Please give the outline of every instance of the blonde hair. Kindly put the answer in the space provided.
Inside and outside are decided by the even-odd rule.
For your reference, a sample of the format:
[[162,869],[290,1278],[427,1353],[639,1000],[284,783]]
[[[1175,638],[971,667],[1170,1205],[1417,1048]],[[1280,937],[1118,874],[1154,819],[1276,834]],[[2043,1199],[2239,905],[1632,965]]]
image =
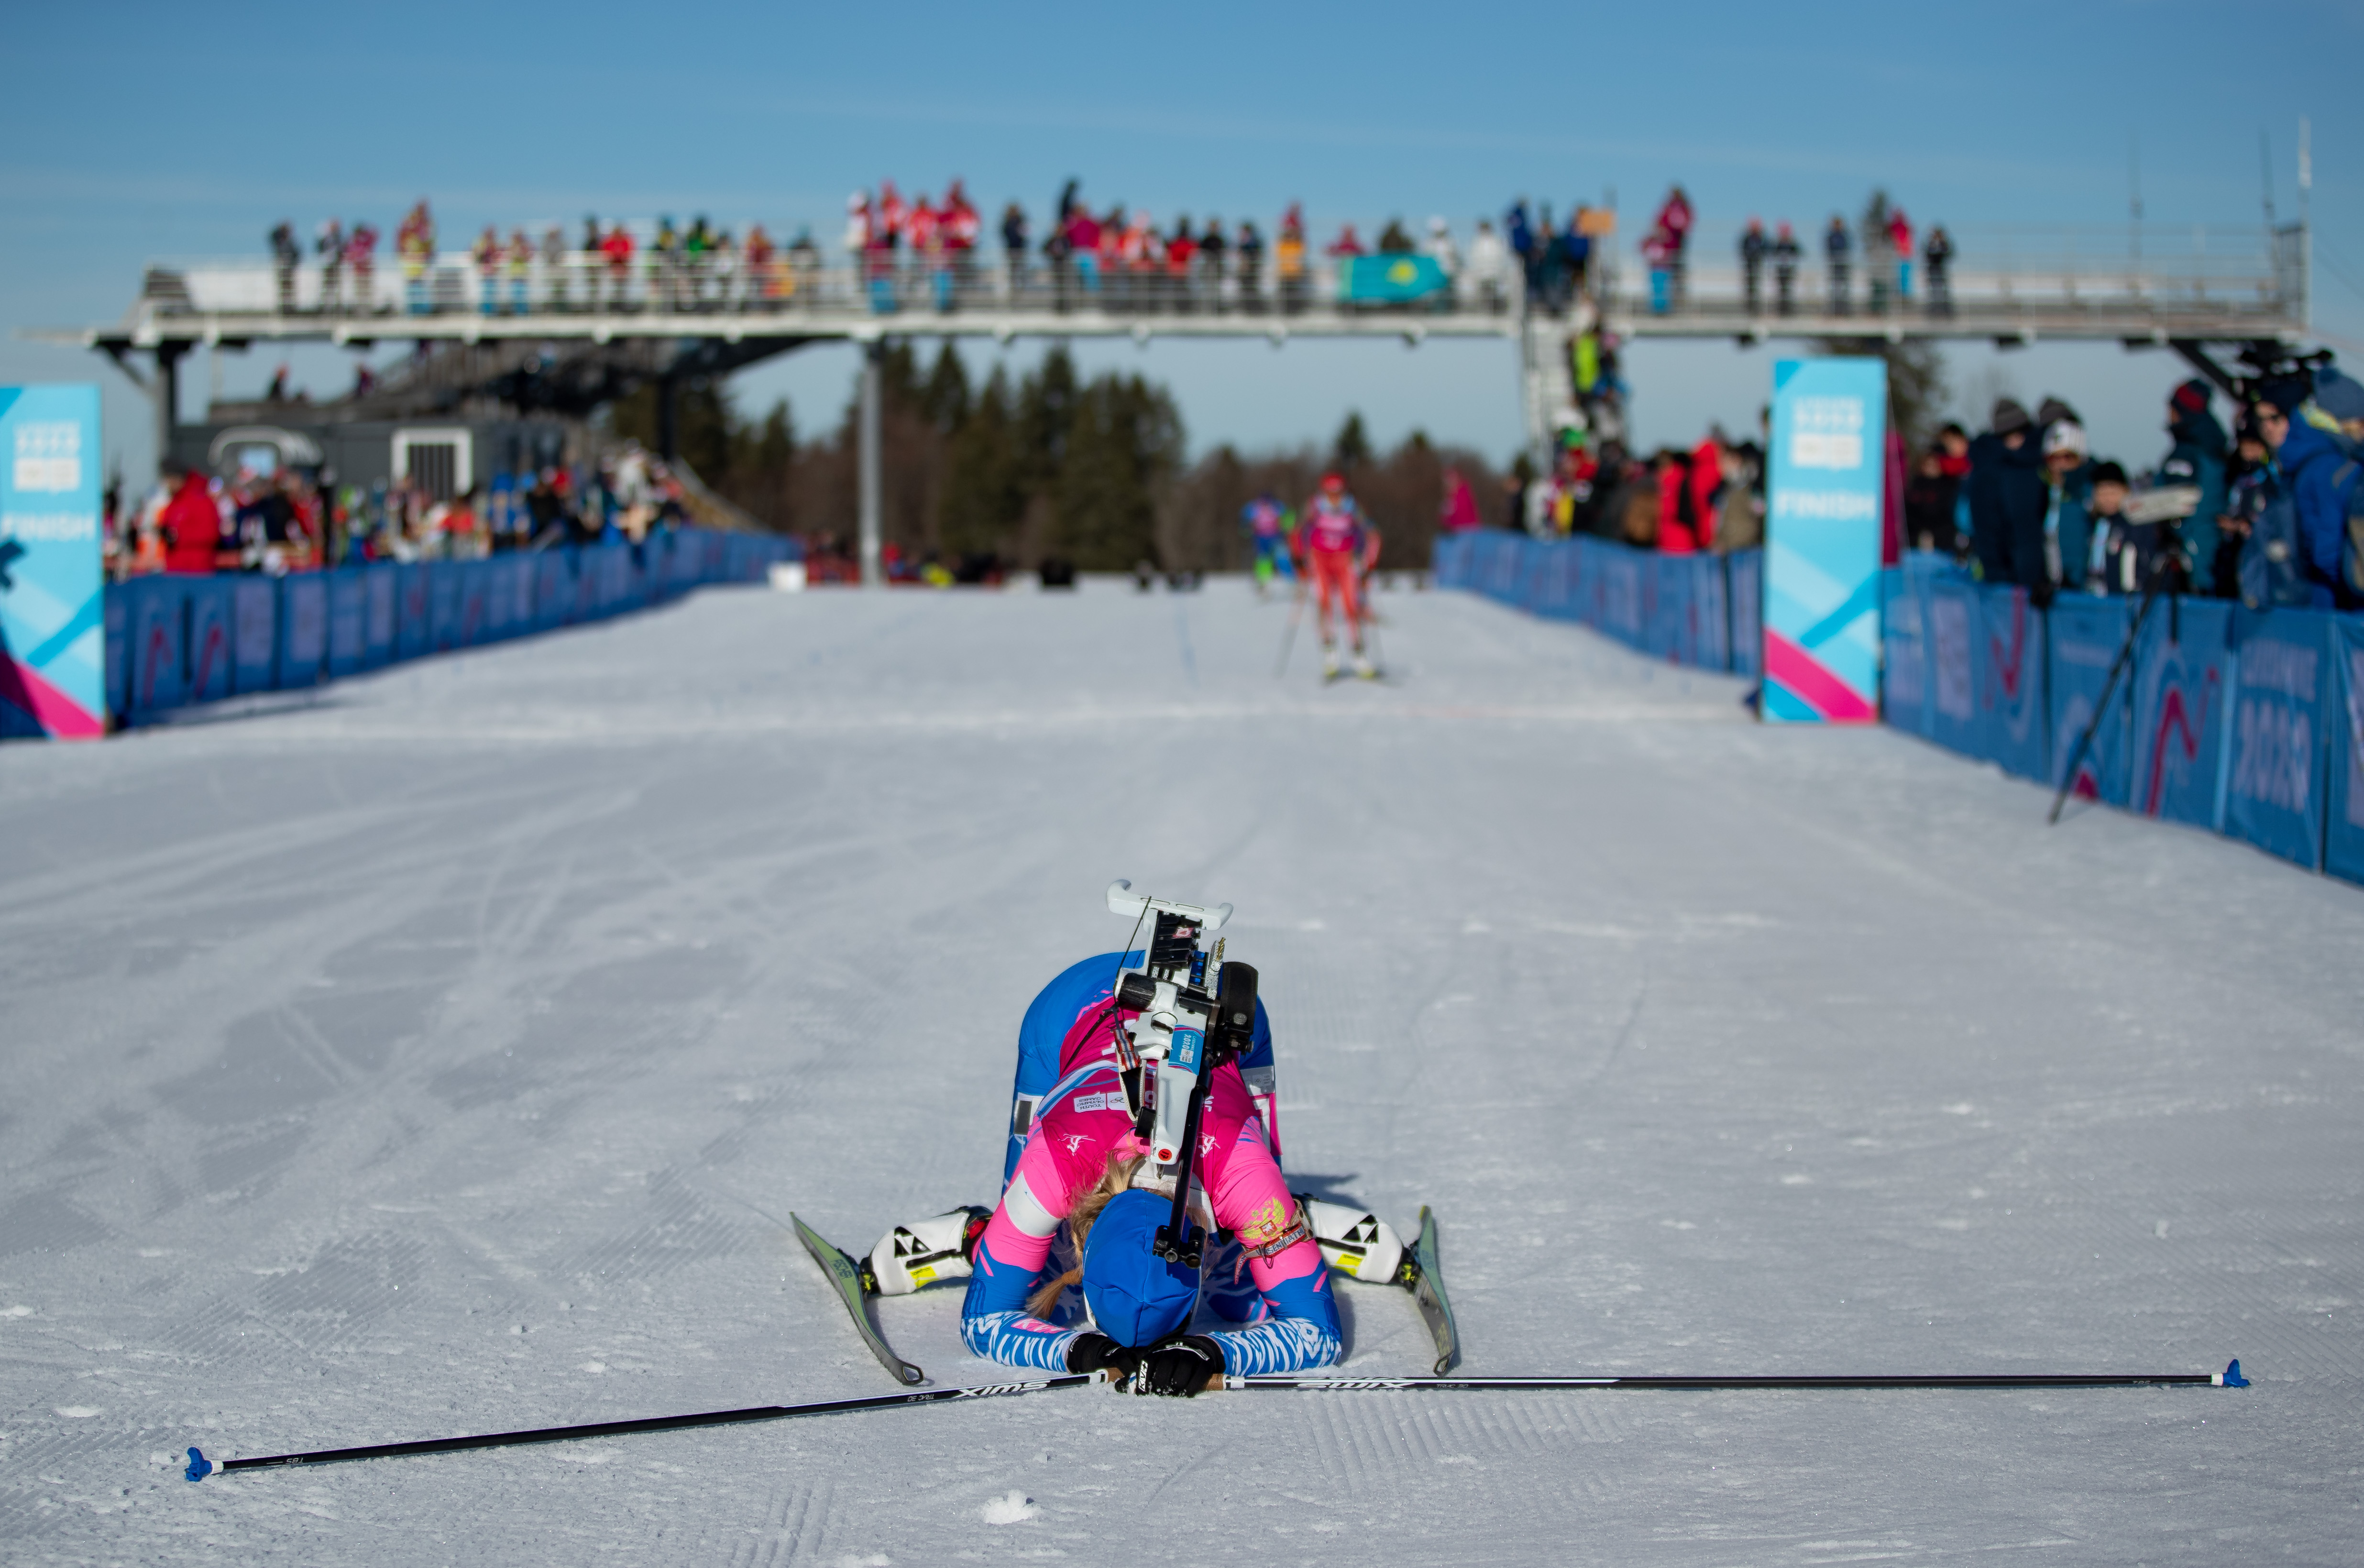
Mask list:
[[1143,1157],[1110,1156],[1098,1181],[1078,1200],[1066,1220],[1076,1260],[1075,1266],[1042,1284],[1028,1302],[1027,1310],[1034,1318],[1046,1319],[1065,1290],[1082,1280],[1084,1247],[1093,1224],[1114,1196],[1129,1188]]

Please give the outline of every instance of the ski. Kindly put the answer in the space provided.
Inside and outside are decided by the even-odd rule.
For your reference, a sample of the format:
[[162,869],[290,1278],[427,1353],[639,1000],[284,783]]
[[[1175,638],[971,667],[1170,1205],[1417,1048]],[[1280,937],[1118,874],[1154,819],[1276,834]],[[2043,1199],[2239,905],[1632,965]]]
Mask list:
[[1399,1272],[1399,1282],[1411,1290],[1416,1304],[1432,1334],[1437,1352],[1433,1370],[1440,1377],[1450,1372],[1459,1358],[1457,1329],[1444,1286],[1439,1258],[1437,1228],[1429,1207],[1422,1207],[1418,1232]]
[[843,1413],[900,1406],[987,1398],[1104,1383],[1110,1374],[1105,1370],[989,1385],[952,1387],[776,1407],[765,1407],[410,1441],[229,1460],[217,1464],[191,1447],[185,1477],[195,1483],[214,1473],[440,1453],[538,1443],[573,1440]]
[[1558,1391],[1608,1389],[1703,1390],[1857,1390],[2180,1386],[2249,1387],[2236,1358],[2220,1373],[2035,1373],[1900,1375],[1616,1376],[1596,1377],[1519,1376],[1406,1377],[1266,1374],[1224,1377],[1225,1390],[1319,1392],[1410,1391]]
[[896,1355],[870,1319],[866,1298],[873,1291],[866,1283],[864,1267],[812,1229],[791,1211],[788,1217],[798,1238],[833,1285],[862,1338],[881,1364],[903,1385],[916,1386],[927,1381],[923,1370]]

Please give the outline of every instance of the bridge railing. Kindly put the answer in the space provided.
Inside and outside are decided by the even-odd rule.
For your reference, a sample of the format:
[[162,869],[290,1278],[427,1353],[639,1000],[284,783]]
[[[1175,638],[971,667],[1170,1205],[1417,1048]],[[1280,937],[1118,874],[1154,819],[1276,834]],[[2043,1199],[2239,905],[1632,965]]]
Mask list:
[[[1268,252],[1252,268],[1232,256],[1219,265],[1202,258],[1187,267],[1103,267],[1096,261],[1054,265],[1033,256],[1016,265],[999,252],[830,265],[791,254],[752,264],[742,256],[660,259],[642,251],[619,267],[594,251],[485,266],[465,252],[446,252],[426,261],[382,262],[366,269],[307,261],[287,268],[251,257],[151,262],[144,299],[160,315],[307,316],[359,321],[410,316],[595,316],[602,314],[730,314],[835,317],[992,310],[1145,315],[1296,315],[1341,308],[1344,269],[1336,260],[1318,257],[1288,272]],[[1354,309],[1514,317],[1522,293],[1517,269],[1507,267],[1491,279],[1464,272],[1439,293],[1410,302],[1352,301]]]

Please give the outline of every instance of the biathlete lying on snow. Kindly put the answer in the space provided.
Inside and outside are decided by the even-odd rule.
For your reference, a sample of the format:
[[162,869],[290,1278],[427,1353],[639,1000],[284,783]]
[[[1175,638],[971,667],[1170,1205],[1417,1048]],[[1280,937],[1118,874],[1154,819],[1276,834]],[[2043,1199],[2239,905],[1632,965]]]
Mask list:
[[[1391,1281],[1403,1251],[1396,1233],[1364,1210],[1290,1195],[1279,1161],[1270,1027],[1260,999],[1254,1006],[1253,1044],[1212,1071],[1198,1130],[1189,1212],[1210,1236],[1198,1269],[1158,1256],[1154,1241],[1170,1217],[1174,1181],[1154,1160],[1156,1084],[1175,1081],[1141,1055],[1155,1027],[1117,998],[1120,972],[1143,964],[1138,951],[1100,954],[1072,966],[1039,993],[1024,1018],[1002,1195],[994,1211],[967,1208],[891,1230],[869,1257],[880,1295],[901,1295],[945,1279],[969,1278],[962,1329],[971,1353],[1013,1366],[1083,1373],[1108,1367],[1140,1392],[1189,1397],[1221,1376],[1302,1371],[1330,1365],[1340,1352],[1340,1326],[1330,1277],[1334,1265],[1366,1280]],[[1227,1327],[1192,1333],[1199,1307]],[[1164,915],[1152,955],[1168,937]]]

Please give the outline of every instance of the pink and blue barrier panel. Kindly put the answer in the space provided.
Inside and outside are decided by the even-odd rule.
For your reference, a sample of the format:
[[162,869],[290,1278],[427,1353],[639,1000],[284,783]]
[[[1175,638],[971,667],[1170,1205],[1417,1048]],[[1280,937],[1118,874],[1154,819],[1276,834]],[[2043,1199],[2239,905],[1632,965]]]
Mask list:
[[[2070,788],[2078,797],[2233,836],[2303,867],[2364,884],[2364,617],[2288,610],[2255,612],[2222,600],[2162,597],[2154,604]],[[2080,737],[2100,709],[2105,684],[2136,612],[2136,600],[2065,595],[2039,611],[2020,589],[1980,584],[1946,557],[1916,552],[1881,573],[1880,708],[1883,722],[2029,781],[2057,788]],[[1480,530],[1438,539],[1433,563],[1438,586],[1466,588],[1541,617],[1579,621],[1646,654],[1679,664],[1758,676],[1762,583],[1759,554],[1663,556],[1604,539],[1540,540],[1510,532]]]
[[372,564],[280,577],[168,574],[134,578],[106,588],[106,701],[118,726],[137,726],[175,708],[261,692],[303,689],[426,655],[480,646],[592,622],[662,604],[704,584],[762,583],[774,563],[798,558],[801,547],[788,539],[688,528],[655,534],[639,546],[619,542],[498,555],[485,560]]

